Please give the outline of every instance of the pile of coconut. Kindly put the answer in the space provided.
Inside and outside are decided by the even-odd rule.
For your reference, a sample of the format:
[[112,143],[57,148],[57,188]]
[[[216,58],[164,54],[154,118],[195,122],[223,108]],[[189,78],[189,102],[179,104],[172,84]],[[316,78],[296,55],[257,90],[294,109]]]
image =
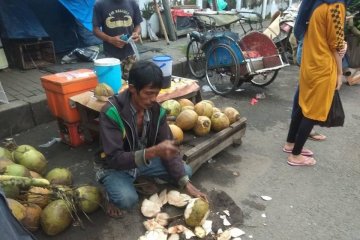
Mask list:
[[[137,239],[140,240],[165,240],[194,239],[200,239],[208,237],[212,239],[222,240],[239,239],[241,235],[246,234],[240,228],[232,227],[225,215],[230,216],[230,212],[227,212],[223,215],[218,216],[223,219],[223,223],[225,230],[220,229],[215,233],[212,229],[212,221],[207,219],[210,212],[210,206],[206,199],[198,198],[191,198],[189,195],[181,193],[175,190],[168,191],[165,189],[159,194],[154,194],[148,199],[144,199],[141,206],[141,211],[144,216],[148,218],[143,224],[146,230],[145,234]],[[183,214],[179,216],[171,216],[167,213],[162,211],[167,204],[178,208],[183,208],[185,209]],[[173,220],[179,217],[184,219],[185,224],[172,224],[177,221]]]
[[195,104],[188,99],[172,100],[173,99],[165,101],[161,104],[167,111],[170,120],[172,117],[174,121],[169,121],[169,125],[175,140],[180,143],[184,140],[184,131],[188,131],[192,130],[195,135],[200,137],[209,134],[210,130],[217,132],[229,127],[233,123],[240,119],[240,112],[231,107],[226,107],[222,110],[216,107],[212,101],[206,99]]
[[21,145],[10,149],[0,147],[0,185],[6,195],[9,206],[15,218],[25,226],[29,231],[34,232],[38,230],[40,226],[45,233],[52,236],[60,233],[69,227],[74,220],[82,224],[79,213],[83,213],[88,218],[87,214],[94,212],[100,205],[102,198],[101,192],[97,187],[88,185],[73,187],[72,173],[67,169],[63,168],[55,168],[47,172],[47,161],[42,153],[29,145]]

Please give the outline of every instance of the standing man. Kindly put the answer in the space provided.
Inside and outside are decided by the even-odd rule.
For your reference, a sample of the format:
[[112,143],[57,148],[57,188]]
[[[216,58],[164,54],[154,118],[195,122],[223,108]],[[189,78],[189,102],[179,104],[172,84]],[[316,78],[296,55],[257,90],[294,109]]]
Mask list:
[[139,36],[141,29],[140,24],[142,21],[142,16],[138,4],[133,0],[97,0],[95,3],[93,13],[93,31],[95,35],[103,41],[104,52],[106,56],[116,58],[120,60],[122,64],[122,78],[126,80],[128,79],[128,73],[132,65],[136,61],[132,46],[120,38],[124,35],[127,39],[130,35],[135,42],[139,40]]
[[163,81],[162,71],[158,66],[151,62],[140,60],[134,64],[129,73],[128,88],[119,94],[111,97],[100,113],[100,136],[102,148],[102,152],[97,160],[98,169],[96,175],[97,179],[105,188],[108,198],[106,210],[108,215],[112,217],[120,217],[123,210],[134,208],[139,199],[136,189],[133,183],[139,177],[158,177],[183,189],[193,197],[207,197],[193,186],[189,179],[192,173],[191,167],[183,162],[178,146],[174,143],[172,134],[166,120],[166,112],[156,100],[161,88]]

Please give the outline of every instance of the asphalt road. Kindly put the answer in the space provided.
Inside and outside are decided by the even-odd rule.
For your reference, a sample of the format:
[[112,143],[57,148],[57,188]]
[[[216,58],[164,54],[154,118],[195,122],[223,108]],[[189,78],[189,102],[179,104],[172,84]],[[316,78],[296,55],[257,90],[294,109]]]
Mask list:
[[[247,129],[241,147],[230,147],[216,156],[213,160],[203,165],[193,177],[193,182],[204,191],[220,189],[229,194],[244,213],[244,224],[240,227],[246,233],[241,239],[275,240],[334,239],[354,240],[360,238],[360,162],[359,142],[360,136],[360,111],[359,104],[360,86],[342,86],[341,95],[346,115],[345,127],[339,128],[316,128],[328,137],[325,142],[307,141],[306,146],[314,151],[317,164],[312,167],[292,167],[286,164],[287,155],[281,151],[287,134],[293,95],[297,84],[298,72],[297,67],[291,66],[280,71],[279,76],[271,85],[263,89],[246,84],[242,85],[243,91],[234,93],[226,98],[216,96],[210,92],[203,92],[203,98],[213,100],[217,106],[232,106],[240,110],[242,116],[247,117]],[[123,219],[109,219],[101,210],[90,215],[93,224],[84,219],[86,230],[74,225],[69,230],[51,239],[112,239],[131,240],[136,239],[145,232],[139,210],[135,209]],[[69,167],[74,174],[74,184],[94,183],[94,175],[92,169],[92,156],[98,144],[86,145],[74,150],[61,143],[57,143],[50,147],[40,149],[46,156],[49,161],[49,167]],[[16,136],[17,144],[30,144],[36,146],[46,142],[57,135],[56,122],[42,125]],[[265,93],[265,98],[259,100],[256,105],[251,105],[250,100],[258,93]],[[49,239],[41,231],[35,234],[40,239]],[[273,199],[267,202],[260,198],[263,194],[269,196]]]

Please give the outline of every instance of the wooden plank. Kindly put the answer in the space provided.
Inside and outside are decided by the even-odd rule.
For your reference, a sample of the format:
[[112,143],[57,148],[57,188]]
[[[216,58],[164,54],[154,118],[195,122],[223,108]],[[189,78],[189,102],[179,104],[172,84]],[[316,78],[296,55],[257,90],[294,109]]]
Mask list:
[[204,152],[199,156],[188,163],[192,168],[194,174],[205,162],[206,162],[214,156],[229,146],[233,144],[235,139],[238,141],[242,136],[244,136],[246,128],[243,128],[230,137],[228,137],[220,142],[218,142],[217,146],[211,148]]
[[212,137],[193,148],[185,152],[184,155],[183,159],[188,162],[191,162],[193,158],[194,159],[203,154],[209,151],[209,149],[217,147],[221,141],[222,141],[229,137],[238,131],[242,129],[246,128],[246,118],[241,118],[241,119],[234,123],[228,128],[221,131],[212,136]]

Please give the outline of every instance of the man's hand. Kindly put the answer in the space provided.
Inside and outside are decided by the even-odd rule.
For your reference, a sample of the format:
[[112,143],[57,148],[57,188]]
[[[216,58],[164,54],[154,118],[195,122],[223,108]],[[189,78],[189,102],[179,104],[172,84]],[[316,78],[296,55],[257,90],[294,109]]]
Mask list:
[[193,197],[200,198],[198,197],[205,199],[207,202],[208,200],[206,194],[203,193],[199,190],[190,182],[188,182],[185,186],[185,188],[188,194]]
[[118,48],[122,48],[128,43],[120,39],[120,36],[113,36],[115,37],[110,37],[108,38],[108,42]]
[[133,32],[132,34],[132,38],[136,43],[138,41],[140,37],[138,33],[137,32]]
[[171,140],[166,140],[156,145],[156,155],[162,159],[164,160],[168,160],[172,159],[177,156],[178,156],[180,152],[179,148],[175,145],[175,141]]
[[337,81],[336,88],[337,90],[341,90],[340,89],[342,85],[342,74],[339,74],[337,77]]

